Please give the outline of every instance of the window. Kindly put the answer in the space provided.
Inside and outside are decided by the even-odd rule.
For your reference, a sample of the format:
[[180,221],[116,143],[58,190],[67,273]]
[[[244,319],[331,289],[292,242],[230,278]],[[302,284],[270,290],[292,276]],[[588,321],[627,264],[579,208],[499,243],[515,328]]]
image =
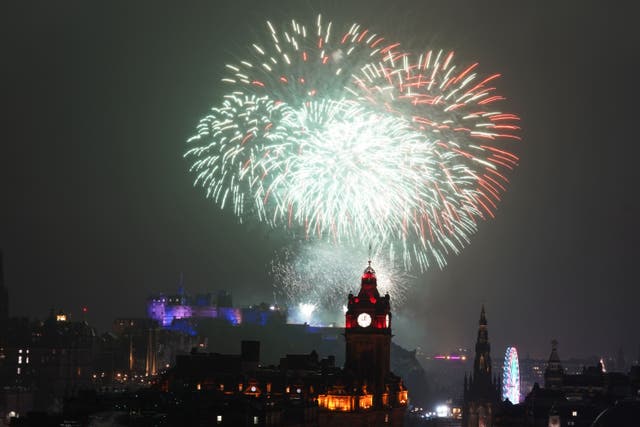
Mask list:
[[221,424],[222,422],[222,415],[217,415],[216,419],[217,423],[217,424]]
[[256,425],[258,424],[259,418],[258,416],[254,416],[253,419],[253,424]]

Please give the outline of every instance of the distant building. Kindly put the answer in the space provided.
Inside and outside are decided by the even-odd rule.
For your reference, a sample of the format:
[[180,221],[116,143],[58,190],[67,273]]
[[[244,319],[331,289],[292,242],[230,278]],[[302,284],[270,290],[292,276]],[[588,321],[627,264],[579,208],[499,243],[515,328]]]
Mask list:
[[[175,367],[169,370],[162,378],[159,385],[163,391],[179,397],[187,410],[169,417],[182,417],[183,425],[201,425],[205,424],[234,426],[241,425],[315,425],[317,421],[317,405],[315,401],[315,392],[322,387],[322,373],[336,369],[330,360],[319,360],[317,354],[301,355],[287,355],[282,359],[279,367],[260,367],[260,343],[255,341],[242,341],[241,346],[241,353],[237,355],[227,355],[215,353],[200,353],[195,351],[190,354],[178,356]],[[211,403],[205,407],[200,407],[199,402],[206,400]]]
[[494,416],[500,402],[500,391],[501,387],[499,381],[492,375],[492,367],[486,315],[484,306],[482,306],[480,317],[475,353],[474,365],[472,374],[468,377],[465,374],[465,380],[463,397],[462,422],[462,427],[492,427]]
[[553,390],[557,390],[561,388],[563,383],[564,371],[558,353],[557,348],[558,342],[554,339],[552,342],[552,350],[546,367],[544,373],[545,388]]
[[531,391],[535,383],[542,384],[544,381],[544,373],[547,361],[543,359],[534,359],[527,356],[527,357],[520,359],[521,395],[523,398],[527,393]]
[[[53,309],[45,321],[30,321],[24,318],[11,318],[8,326],[7,343],[4,362],[0,374],[0,386],[32,395],[33,409],[53,411],[61,410],[63,399],[76,395],[80,390],[92,387],[93,359],[95,353],[96,337],[95,330],[86,323],[73,321],[63,312],[54,313]],[[9,412],[14,409],[6,407]]]
[[3,255],[1,250],[0,253],[0,365],[2,362],[3,354],[4,354],[3,350],[6,344],[6,340],[8,329],[8,315],[9,299],[8,290],[5,285],[4,276],[3,259]]
[[97,338],[97,349],[94,361],[94,382],[96,387],[109,387],[121,383],[131,384],[137,382],[142,384],[169,366],[174,364],[177,355],[188,353],[195,347],[203,347],[204,343],[199,337],[178,331],[160,328],[157,321],[147,318],[120,318],[113,322],[112,331],[103,334]]
[[113,330],[116,335],[121,338],[122,355],[126,354],[126,369],[121,372],[125,373],[152,376],[156,375],[158,371],[159,339],[159,327],[157,321],[150,319],[133,319],[115,319],[113,326]]

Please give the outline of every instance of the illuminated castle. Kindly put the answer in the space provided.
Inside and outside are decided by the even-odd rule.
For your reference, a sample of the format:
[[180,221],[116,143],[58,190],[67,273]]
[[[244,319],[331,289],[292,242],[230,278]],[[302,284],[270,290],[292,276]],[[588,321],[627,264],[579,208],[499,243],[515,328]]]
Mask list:
[[408,400],[408,393],[401,380],[390,371],[391,322],[390,299],[388,294],[381,297],[377,289],[377,279],[370,261],[362,276],[360,290],[357,296],[349,294],[345,323],[345,337],[346,343],[345,366],[342,377],[327,389],[325,393],[318,395],[318,405],[328,411],[321,414],[321,424],[336,426],[351,426],[356,420],[363,425],[374,426],[402,425],[403,416]]
[[174,321],[193,318],[218,318],[226,320],[232,325],[236,325],[242,323],[242,314],[240,308],[233,308],[231,302],[231,297],[226,291],[220,291],[215,299],[210,293],[198,295],[194,297],[185,294],[184,289],[180,287],[177,294],[173,294],[167,295],[163,294],[155,295],[148,299],[147,310],[148,317],[157,321],[162,327],[166,328],[171,327]]
[[192,296],[185,293],[181,286],[176,294],[158,294],[149,298],[147,302],[147,314],[149,318],[156,320],[162,328],[182,331],[194,335],[195,333],[192,320],[203,319],[219,319],[233,326],[244,324],[266,325],[269,321],[282,323],[286,321],[287,311],[272,305],[260,304],[242,308],[232,307],[232,296],[227,291],[219,291],[215,296],[209,293]]

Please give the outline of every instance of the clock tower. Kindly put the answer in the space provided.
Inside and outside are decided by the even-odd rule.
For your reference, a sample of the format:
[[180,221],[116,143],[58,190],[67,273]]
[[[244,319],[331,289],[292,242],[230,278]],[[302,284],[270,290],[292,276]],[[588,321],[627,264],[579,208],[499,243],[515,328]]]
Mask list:
[[380,296],[377,287],[376,275],[370,260],[368,267],[364,270],[361,280],[361,286],[358,295],[349,294],[345,326],[346,351],[345,360],[345,369],[350,372],[374,394],[374,406],[382,405],[385,392],[385,383],[390,373],[391,315],[389,295]]
[[340,373],[335,375],[333,384],[328,385],[325,392],[318,395],[318,404],[321,409],[319,425],[338,427],[367,426],[373,427],[402,426],[408,400],[408,391],[404,386],[401,379],[390,371],[391,327],[390,299],[388,294],[381,296],[377,288],[376,274],[369,260],[369,264],[362,274],[360,289],[356,297],[349,293],[344,335],[346,342],[345,367]]

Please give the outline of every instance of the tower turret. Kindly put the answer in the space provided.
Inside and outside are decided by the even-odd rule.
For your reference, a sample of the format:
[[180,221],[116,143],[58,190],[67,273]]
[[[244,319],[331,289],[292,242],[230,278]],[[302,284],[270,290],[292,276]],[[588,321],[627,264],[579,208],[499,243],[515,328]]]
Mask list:
[[564,371],[557,351],[558,341],[554,339],[551,343],[552,345],[552,350],[544,374],[545,384],[545,388],[554,389],[560,388],[562,386],[563,382]]
[[370,325],[374,329],[391,334],[391,322],[390,301],[388,293],[381,297],[377,288],[377,280],[375,271],[371,266],[371,260],[362,275],[360,289],[357,296],[349,293],[345,325],[346,329],[368,328]]

